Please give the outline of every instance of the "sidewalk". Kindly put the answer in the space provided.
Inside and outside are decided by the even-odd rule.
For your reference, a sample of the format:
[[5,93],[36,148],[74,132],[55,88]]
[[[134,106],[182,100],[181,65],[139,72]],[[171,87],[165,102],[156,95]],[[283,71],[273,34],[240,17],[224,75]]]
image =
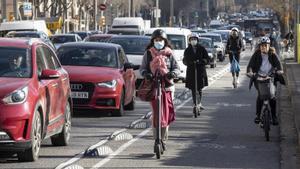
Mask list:
[[290,60],[285,60],[283,63],[284,71],[286,75],[286,86],[280,86],[279,88],[278,109],[280,121],[280,136],[281,144],[280,142],[281,156],[281,169],[300,169],[300,155],[299,151],[300,143],[300,64],[298,64],[294,61]]

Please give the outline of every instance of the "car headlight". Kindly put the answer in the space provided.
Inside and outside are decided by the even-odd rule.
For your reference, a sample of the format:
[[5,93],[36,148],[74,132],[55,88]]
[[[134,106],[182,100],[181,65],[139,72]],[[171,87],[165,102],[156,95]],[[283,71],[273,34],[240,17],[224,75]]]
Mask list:
[[97,84],[98,86],[103,87],[112,88],[116,87],[117,83],[117,81],[115,80],[111,80],[113,81],[102,82]]
[[27,86],[20,89],[14,91],[10,94],[4,98],[3,97],[3,102],[7,104],[18,104],[23,103],[26,99],[28,95],[28,87]]

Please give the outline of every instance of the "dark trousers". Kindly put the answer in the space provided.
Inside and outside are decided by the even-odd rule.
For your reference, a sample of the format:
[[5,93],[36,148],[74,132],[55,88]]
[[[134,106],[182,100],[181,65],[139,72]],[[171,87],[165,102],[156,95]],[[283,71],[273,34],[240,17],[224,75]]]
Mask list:
[[[237,51],[234,55],[233,53],[232,51],[229,55],[229,59],[231,64],[233,60],[233,56],[239,64],[240,61],[240,55]],[[232,72],[232,73],[233,78],[236,74],[236,77],[239,77],[239,72]]]
[[192,89],[192,93],[193,101],[194,105],[196,105],[196,100],[197,98],[197,103],[200,104],[201,103],[202,95],[202,89],[201,89],[198,91],[199,95],[198,94],[196,99],[196,93],[195,88],[193,91]]
[[[256,102],[256,114],[259,118],[260,117],[261,111],[263,104],[263,100],[260,99],[258,95]],[[277,117],[276,114],[276,98],[272,98],[274,99],[270,99],[269,103],[270,103],[272,117],[275,118],[273,117]]]

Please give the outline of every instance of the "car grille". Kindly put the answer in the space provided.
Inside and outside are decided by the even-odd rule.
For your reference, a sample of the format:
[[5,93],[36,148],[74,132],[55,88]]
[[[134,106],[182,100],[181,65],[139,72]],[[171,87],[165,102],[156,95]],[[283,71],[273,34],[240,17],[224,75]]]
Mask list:
[[73,98],[73,104],[76,105],[80,105],[89,104],[90,101],[92,97],[94,91],[95,85],[92,83],[84,83],[76,82],[72,82],[70,83],[71,87],[71,91],[74,92],[88,92],[88,98]]

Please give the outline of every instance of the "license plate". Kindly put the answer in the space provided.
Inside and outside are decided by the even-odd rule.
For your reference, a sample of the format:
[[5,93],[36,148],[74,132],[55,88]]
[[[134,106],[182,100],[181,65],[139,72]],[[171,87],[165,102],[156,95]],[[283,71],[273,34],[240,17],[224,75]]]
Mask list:
[[88,92],[71,92],[71,97],[74,98],[79,98],[88,99],[89,97],[88,96]]

